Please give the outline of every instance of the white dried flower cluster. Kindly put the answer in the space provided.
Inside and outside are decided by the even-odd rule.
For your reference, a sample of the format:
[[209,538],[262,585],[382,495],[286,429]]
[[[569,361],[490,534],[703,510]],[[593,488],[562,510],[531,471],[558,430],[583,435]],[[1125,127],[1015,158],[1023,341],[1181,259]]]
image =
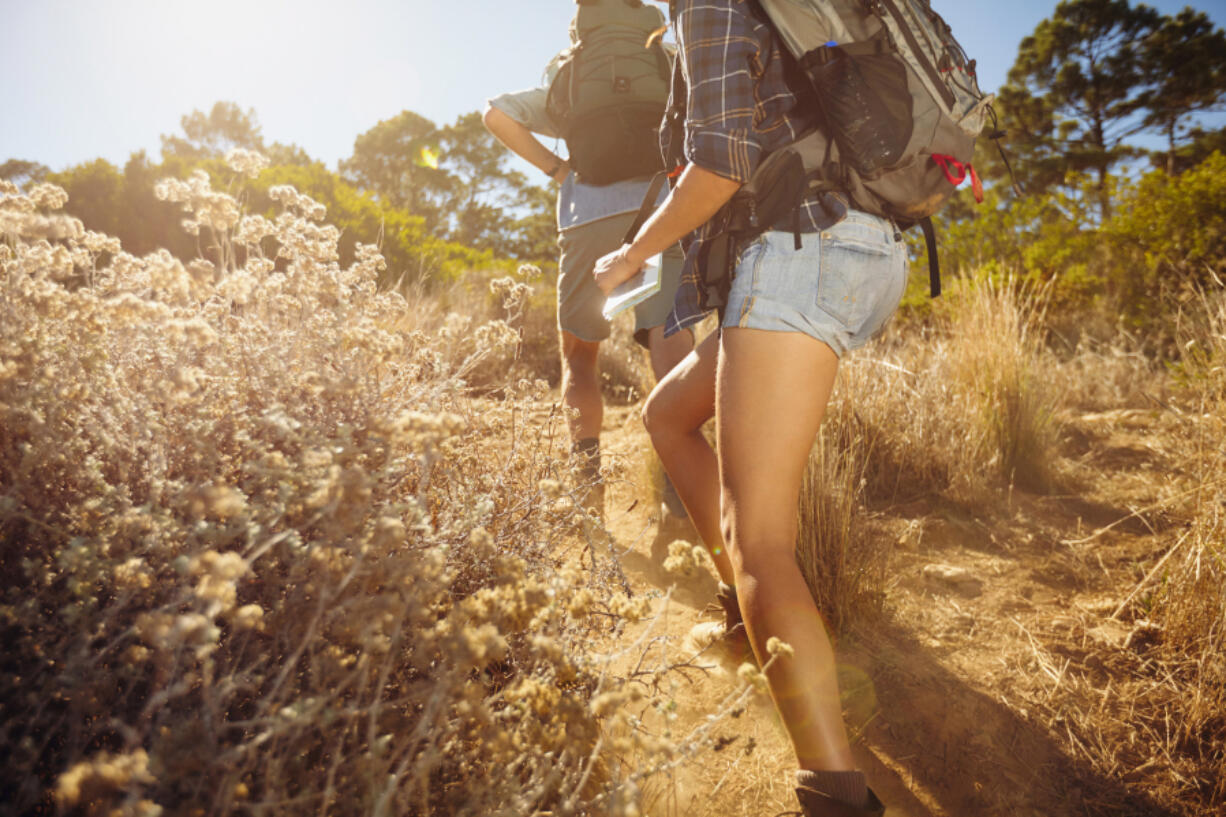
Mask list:
[[374,282],[378,279],[379,273],[387,269],[387,263],[382,253],[376,245],[357,242],[354,251],[355,257],[350,273],[358,280]]
[[249,245],[259,244],[264,239],[275,235],[277,231],[277,226],[262,216],[256,215],[245,215],[241,219],[234,233],[234,240],[240,244]]
[[228,231],[238,223],[241,213],[238,203],[231,196],[212,190],[207,172],[197,168],[186,181],[170,178],[163,179],[155,185],[154,192],[159,199],[180,204],[185,211],[192,214],[192,218],[184,222],[185,229],[194,233],[202,226],[218,232]]
[[82,805],[91,813],[129,814],[135,817],[157,817],[162,811],[161,807],[147,800],[139,800],[122,811],[106,811],[99,808],[105,796],[114,796],[118,799],[131,788],[152,783],[154,778],[150,771],[148,753],[142,748],[127,754],[101,753],[88,760],[76,764],[58,778],[55,790],[55,799],[61,809],[69,810]]
[[[237,596],[237,581],[248,572],[248,565],[237,553],[231,552],[220,553],[210,550],[190,560],[190,572],[199,577],[194,592],[197,599],[203,603],[206,614],[210,617],[232,610],[236,606]],[[221,502],[234,501],[228,497]]]
[[258,152],[239,148],[234,148],[226,154],[225,161],[232,170],[250,179],[255,179],[265,169],[270,165],[266,156]]
[[466,425],[464,419],[454,414],[431,414],[410,410],[402,413],[392,422],[387,430],[392,443],[412,451],[433,451],[445,440],[463,431]]
[[501,298],[503,308],[508,312],[514,312],[520,309],[531,292],[531,287],[510,277],[504,277],[492,280],[489,286],[491,294]]
[[55,184],[41,183],[32,188],[27,195],[37,208],[49,210],[61,210],[68,201],[68,193]]
[[651,601],[644,596],[632,597],[625,595],[617,595],[612,598],[609,605],[611,611],[631,622],[641,621],[649,616],[651,612]]
[[288,210],[312,221],[322,221],[326,216],[326,207],[288,185],[279,185],[268,189],[269,196],[280,203]]
[[87,230],[80,239],[82,246],[91,253],[99,254],[104,252],[116,255],[120,253],[122,249],[119,239],[105,234]]
[[774,636],[768,638],[767,649],[768,654],[772,656],[777,656],[792,657],[794,654],[794,648],[789,644]]
[[[0,193],[0,236],[9,236],[11,240],[15,238],[53,240],[77,239],[85,236],[86,232],[80,220],[57,212],[68,202],[67,193],[60,187],[46,183],[37,185],[24,195],[13,183],[6,182]],[[49,213],[40,213],[39,210],[53,211]]]
[[707,559],[706,551],[702,548],[683,540],[676,540],[668,546],[668,555],[662,564],[666,571],[682,575],[691,575],[704,569]]
[[[304,217],[286,211],[278,217],[276,224],[276,237],[280,243],[278,257],[290,259],[293,270],[299,272],[314,270],[320,264],[330,266],[336,263],[339,258],[340,231],[332,225],[316,225]],[[283,189],[292,191],[292,187]]]
[[495,320],[479,326],[474,334],[474,341],[477,348],[492,356],[499,356],[512,351],[518,346],[520,339],[520,334],[505,321]]

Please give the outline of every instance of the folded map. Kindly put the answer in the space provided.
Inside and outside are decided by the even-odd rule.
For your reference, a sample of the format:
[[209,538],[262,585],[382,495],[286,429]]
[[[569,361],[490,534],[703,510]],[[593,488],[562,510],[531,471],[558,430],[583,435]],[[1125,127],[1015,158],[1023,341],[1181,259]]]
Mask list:
[[640,272],[614,289],[608,296],[602,313],[607,321],[617,314],[640,303],[658,292],[661,287],[661,254],[649,258]]

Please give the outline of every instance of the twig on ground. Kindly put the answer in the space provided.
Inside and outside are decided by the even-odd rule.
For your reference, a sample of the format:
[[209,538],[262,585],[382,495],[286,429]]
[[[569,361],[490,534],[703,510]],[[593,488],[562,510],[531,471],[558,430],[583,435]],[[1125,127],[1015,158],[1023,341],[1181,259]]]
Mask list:
[[1111,619],[1117,619],[1141,590],[1145,588],[1148,584],[1169,559],[1189,537],[1192,531],[1188,529],[1147,574],[1134,588],[1109,617]]

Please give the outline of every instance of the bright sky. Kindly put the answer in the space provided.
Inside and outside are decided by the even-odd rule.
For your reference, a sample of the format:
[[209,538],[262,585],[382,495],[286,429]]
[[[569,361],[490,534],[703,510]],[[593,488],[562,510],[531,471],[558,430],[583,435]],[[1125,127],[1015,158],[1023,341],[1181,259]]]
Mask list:
[[[193,0],[0,0],[0,160],[19,158],[41,162],[56,170],[101,156],[121,166],[132,152],[144,148],[157,158],[161,134],[178,133],[180,117],[195,109],[208,111],[217,100],[229,100],[256,111],[266,140],[294,143],[332,167],[350,155],[356,135],[408,108],[442,125],[481,107],[487,96],[536,84],[547,59],[566,44],[566,26],[575,8],[573,0]],[[1056,7],[1055,0],[933,0],[972,57],[978,59],[984,89],[1002,84],[1022,38]],[[1226,0],[1195,0],[1219,26],[1226,23]],[[1158,0],[1149,4],[1171,14],[1186,5],[1182,0]]]

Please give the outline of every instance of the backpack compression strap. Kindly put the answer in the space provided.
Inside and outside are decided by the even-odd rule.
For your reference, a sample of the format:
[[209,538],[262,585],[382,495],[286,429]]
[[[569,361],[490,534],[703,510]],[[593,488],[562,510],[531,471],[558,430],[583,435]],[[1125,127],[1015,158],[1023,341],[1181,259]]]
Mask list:
[[931,217],[927,217],[918,222],[924,234],[928,257],[930,278],[930,296],[934,298],[939,297],[941,293],[940,269],[937,248],[935,229]]

